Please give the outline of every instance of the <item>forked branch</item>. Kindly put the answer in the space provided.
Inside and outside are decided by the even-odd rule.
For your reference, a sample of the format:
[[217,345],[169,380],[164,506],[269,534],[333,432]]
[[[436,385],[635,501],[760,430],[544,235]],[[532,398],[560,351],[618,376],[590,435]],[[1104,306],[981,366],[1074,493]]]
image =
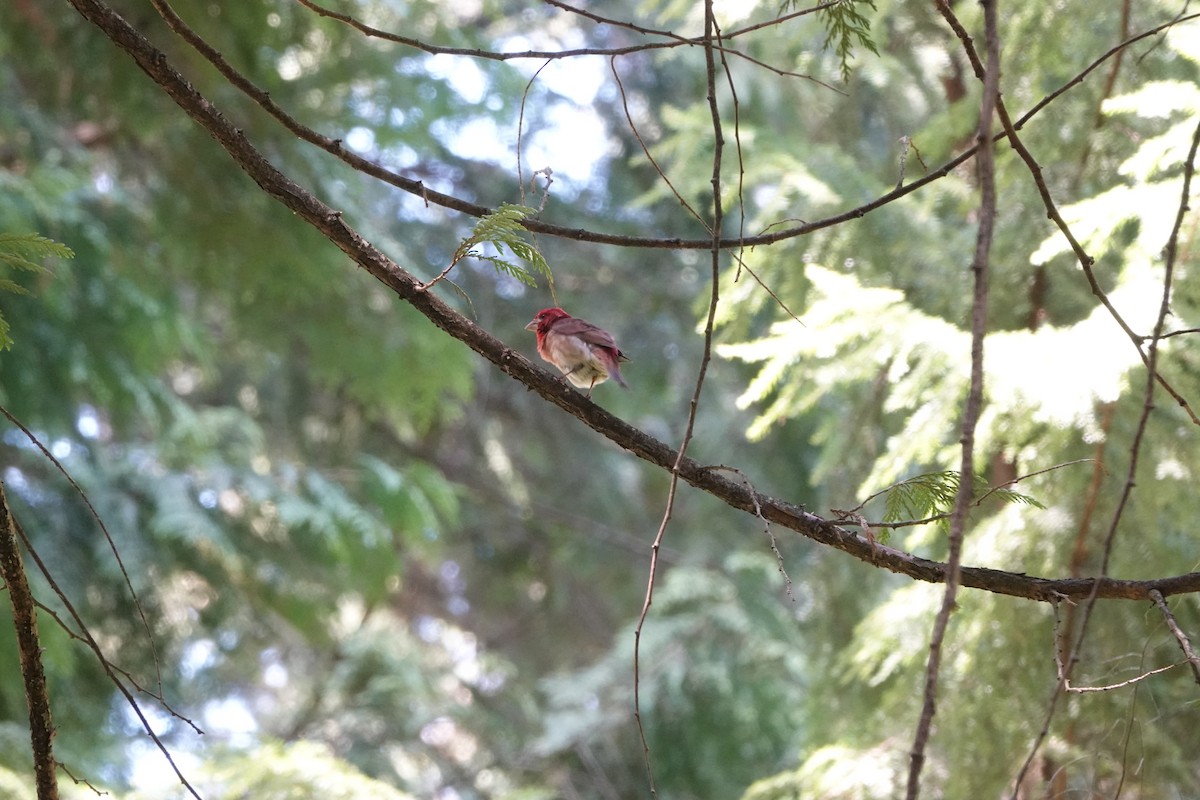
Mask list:
[[[164,55],[101,0],[70,0],[73,6],[137,63],[193,120],[200,124],[264,191],[299,216],[362,267],[453,338],[458,339],[502,371],[634,455],[665,470],[677,469],[680,478],[731,506],[797,532],[814,541],[843,551],[862,560],[923,581],[944,582],[948,566],[872,542],[792,503],[758,493],[686,456],[677,462],[678,451],[605,411],[451,308],[433,293],[420,291],[417,279],[368,242],[337,212],[274,167],[218,109],[183,78]],[[962,567],[962,586],[1042,601],[1065,597],[1085,597],[1094,591],[1101,598],[1147,600],[1149,590],[1157,588],[1165,595],[1200,591],[1200,572],[1136,582],[1109,578],[1052,579],[977,567]]]

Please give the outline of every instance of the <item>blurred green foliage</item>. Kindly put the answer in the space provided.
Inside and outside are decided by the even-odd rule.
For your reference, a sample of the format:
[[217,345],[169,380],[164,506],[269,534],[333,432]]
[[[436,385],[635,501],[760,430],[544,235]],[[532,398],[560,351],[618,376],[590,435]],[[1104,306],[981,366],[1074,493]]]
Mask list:
[[[70,258],[74,253],[66,246],[33,234],[20,235],[14,234],[0,234],[0,265],[8,270],[27,272],[38,274],[47,272],[46,267],[39,261],[53,258]],[[0,278],[0,292],[7,292],[26,296],[29,292],[26,287],[8,278]],[[9,349],[12,344],[9,323],[0,315],[0,350]]]

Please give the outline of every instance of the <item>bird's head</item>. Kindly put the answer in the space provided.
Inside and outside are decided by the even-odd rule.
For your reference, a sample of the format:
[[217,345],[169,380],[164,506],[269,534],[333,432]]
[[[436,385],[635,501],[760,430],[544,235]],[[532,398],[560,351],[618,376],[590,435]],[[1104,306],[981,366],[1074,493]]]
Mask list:
[[538,312],[530,322],[525,327],[526,330],[544,333],[552,325],[557,321],[569,317],[567,313],[560,308],[554,307],[544,309]]

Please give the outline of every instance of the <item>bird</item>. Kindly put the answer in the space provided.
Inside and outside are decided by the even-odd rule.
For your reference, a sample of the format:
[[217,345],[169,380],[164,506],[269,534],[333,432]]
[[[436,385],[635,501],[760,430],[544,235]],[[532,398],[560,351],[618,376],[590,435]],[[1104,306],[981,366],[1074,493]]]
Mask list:
[[611,333],[593,324],[571,316],[561,308],[553,307],[540,310],[524,328],[536,333],[538,354],[560,370],[570,383],[579,388],[586,388],[588,399],[595,386],[611,377],[624,388],[629,388],[620,372],[619,363],[630,360],[618,347]]

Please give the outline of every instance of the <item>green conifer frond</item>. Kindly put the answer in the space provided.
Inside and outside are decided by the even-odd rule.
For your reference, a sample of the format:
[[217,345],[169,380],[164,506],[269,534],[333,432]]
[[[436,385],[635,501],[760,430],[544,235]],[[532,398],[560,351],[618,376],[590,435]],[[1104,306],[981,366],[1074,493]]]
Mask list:
[[[870,35],[870,22],[858,5],[863,4],[872,11],[876,9],[875,0],[839,0],[834,4],[821,10],[820,14],[824,22],[827,35],[823,47],[830,50],[831,44],[838,55],[843,80],[848,80],[850,72],[850,60],[855,46],[862,46],[878,56],[877,47]],[[798,0],[786,0],[781,4],[780,13],[799,6]]]
[[[73,258],[74,252],[65,245],[35,234],[22,235],[7,233],[0,233],[0,266],[16,271],[43,273],[48,271],[40,261],[49,258]],[[28,294],[28,290],[16,282],[5,277],[0,277],[0,291],[18,294]],[[0,313],[0,350],[9,349],[13,342],[9,334],[10,326]]]
[[[461,242],[453,258],[454,264],[467,256],[492,263],[498,273],[507,274],[530,286],[536,286],[536,275],[541,274],[552,280],[551,273],[547,263],[537,248],[525,240],[526,229],[521,224],[524,219],[537,213],[536,209],[526,206],[503,203],[492,213],[481,218],[470,235]],[[496,250],[498,254],[487,254],[478,249],[483,243],[490,243]],[[506,248],[513,256],[527,263],[528,267],[510,261],[504,258]]]
[[74,252],[65,245],[36,234],[22,234],[0,233],[0,263],[13,269],[31,272],[46,272],[44,265],[33,259],[43,259],[52,257],[63,258],[73,258]]
[[[896,522],[904,520],[919,520],[948,513],[952,508],[959,489],[961,473],[947,470],[918,475],[900,482],[886,490],[883,522]],[[975,476],[972,498],[979,501],[985,496],[993,497],[1004,503],[1019,503],[1044,508],[1038,500],[1004,487],[991,488],[982,476]]]

